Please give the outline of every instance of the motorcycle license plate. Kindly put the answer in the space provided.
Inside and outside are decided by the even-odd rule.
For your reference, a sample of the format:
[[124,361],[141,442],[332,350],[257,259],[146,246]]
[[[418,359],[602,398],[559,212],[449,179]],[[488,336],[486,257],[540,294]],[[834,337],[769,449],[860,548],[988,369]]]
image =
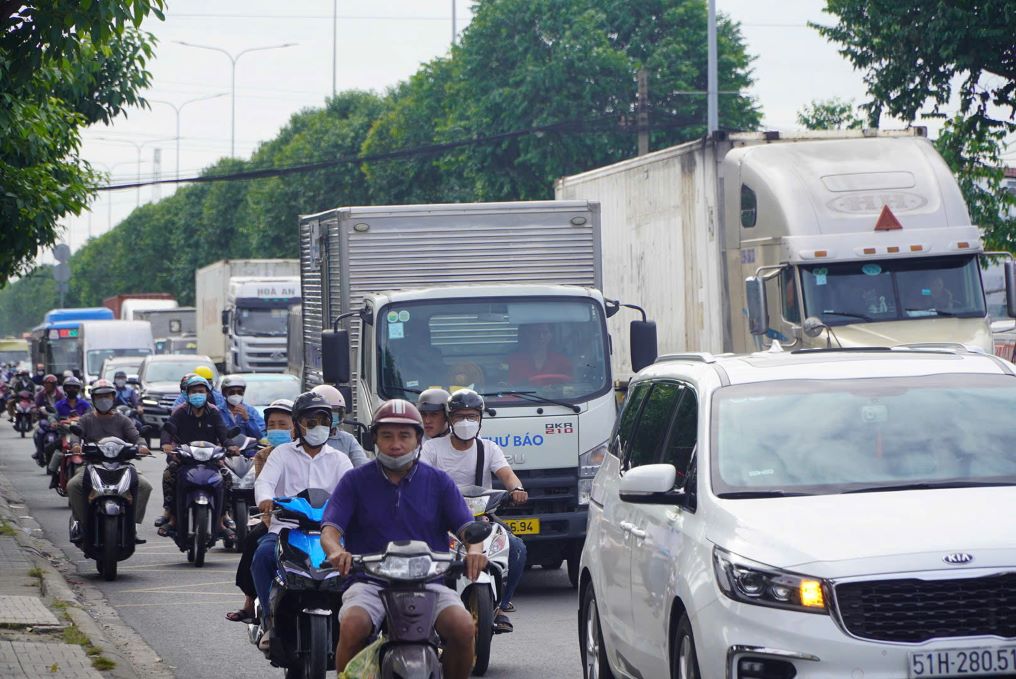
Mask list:
[[908,677],[912,679],[927,677],[939,677],[1016,676],[1016,645],[953,649],[941,649],[932,651],[910,652]]
[[514,535],[536,534],[540,533],[540,518],[520,518],[518,519],[503,519],[509,527]]

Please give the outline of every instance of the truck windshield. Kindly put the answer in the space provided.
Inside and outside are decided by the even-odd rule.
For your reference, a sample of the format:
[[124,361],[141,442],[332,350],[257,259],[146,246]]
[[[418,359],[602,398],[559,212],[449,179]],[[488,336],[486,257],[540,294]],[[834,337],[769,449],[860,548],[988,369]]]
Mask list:
[[907,259],[813,265],[801,267],[804,303],[807,316],[816,316],[829,326],[861,322],[891,321],[921,318],[946,317],[983,318],[985,314],[985,302],[977,256],[971,255],[934,258]]
[[86,373],[89,375],[97,375],[101,368],[103,361],[108,358],[138,356],[145,356],[151,354],[151,350],[147,348],[128,348],[126,349],[101,349],[88,351],[86,358]]
[[609,390],[605,320],[599,305],[588,299],[524,298],[505,300],[441,300],[437,302],[396,303],[379,310],[379,379],[381,395],[386,398],[399,397],[415,401],[416,393],[434,385],[450,390],[467,386],[487,395],[488,404],[527,405],[533,402],[511,392],[573,403]]
[[276,336],[285,336],[287,332],[288,307],[280,308],[237,308],[235,327],[238,335]]
[[1011,376],[979,374],[955,374],[896,378],[772,381],[731,386],[717,391],[713,406],[713,450],[711,458],[712,487],[718,495],[756,497],[766,494],[825,494],[883,489],[950,487],[961,485],[1016,485],[1016,423],[1011,414],[1016,406],[1016,381]]

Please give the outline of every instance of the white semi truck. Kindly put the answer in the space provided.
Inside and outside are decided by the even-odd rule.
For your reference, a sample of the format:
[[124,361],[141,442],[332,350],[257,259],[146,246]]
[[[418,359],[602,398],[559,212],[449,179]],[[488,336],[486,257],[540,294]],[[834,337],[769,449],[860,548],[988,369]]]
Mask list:
[[[660,322],[660,353],[696,351],[747,351],[777,339],[784,347],[866,346],[945,342],[993,348],[978,260],[984,251],[955,179],[920,128],[896,132],[874,131],[733,134],[688,143],[557,181],[556,198],[596,200],[601,204],[604,286],[619,297],[638,293],[648,314]],[[625,362],[626,339],[614,322],[616,374],[624,381],[633,371]]]
[[284,372],[287,365],[287,319],[290,307],[300,302],[299,264],[297,260],[270,259],[266,260],[221,260],[196,271],[197,336],[197,353],[209,356],[223,372]]
[[[372,445],[364,431],[376,406],[390,397],[414,400],[427,387],[472,387],[485,396],[487,407],[480,435],[499,444],[530,494],[528,504],[502,512],[528,546],[530,562],[556,567],[566,560],[574,579],[584,538],[589,488],[608,441],[616,413],[606,320],[621,308],[601,294],[598,205],[585,201],[540,202],[340,208],[300,219],[305,385],[330,382],[348,390],[353,417],[369,449]],[[655,326],[644,319],[632,322],[636,365],[651,363],[655,356]]]

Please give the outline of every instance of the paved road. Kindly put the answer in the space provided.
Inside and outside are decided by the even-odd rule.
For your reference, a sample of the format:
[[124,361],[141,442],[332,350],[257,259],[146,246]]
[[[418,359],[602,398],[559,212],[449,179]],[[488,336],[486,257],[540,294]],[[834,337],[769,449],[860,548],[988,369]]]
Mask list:
[[[204,568],[193,568],[171,540],[158,537],[150,524],[163,504],[160,484],[162,461],[154,458],[139,462],[139,469],[155,486],[142,536],[148,539],[129,560],[120,564],[118,580],[107,584],[96,573],[93,561],[82,560],[82,553],[69,543],[67,533],[68,508],[65,500],[48,488],[48,478],[31,458],[31,439],[20,439],[5,418],[0,418],[0,470],[26,499],[29,513],[42,525],[48,539],[63,550],[85,580],[98,587],[128,625],[132,626],[176,671],[178,677],[218,679],[222,676],[282,676],[248,643],[245,626],[224,620],[223,614],[242,603],[242,594],[233,586],[237,555],[217,548],[208,555]],[[488,677],[538,678],[551,677],[564,679],[581,676],[576,637],[575,595],[568,585],[565,570],[546,571],[536,568],[528,572],[516,596],[515,633],[496,637]]]

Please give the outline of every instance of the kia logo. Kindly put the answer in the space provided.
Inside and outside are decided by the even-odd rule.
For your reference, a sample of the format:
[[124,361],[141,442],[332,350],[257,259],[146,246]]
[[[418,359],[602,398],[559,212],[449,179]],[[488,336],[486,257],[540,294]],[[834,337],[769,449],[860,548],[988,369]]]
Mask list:
[[943,557],[943,561],[948,564],[955,565],[963,565],[972,562],[974,557],[970,554],[964,553],[952,553]]

